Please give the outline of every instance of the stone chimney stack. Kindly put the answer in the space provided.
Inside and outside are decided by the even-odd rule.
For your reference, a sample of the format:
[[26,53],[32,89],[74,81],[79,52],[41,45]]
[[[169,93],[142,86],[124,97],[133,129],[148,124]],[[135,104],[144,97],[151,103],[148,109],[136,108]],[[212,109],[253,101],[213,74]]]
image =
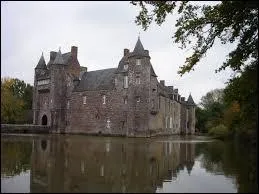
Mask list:
[[168,87],[173,93],[173,88],[175,87],[171,86],[168,86]]
[[149,50],[144,50],[145,54],[149,56]]
[[181,102],[184,102],[185,101],[185,97],[181,97]]
[[125,48],[124,51],[124,56],[128,55],[129,53],[129,49]]
[[77,59],[78,47],[74,46],[71,47],[71,52],[73,59]]
[[160,85],[161,83],[164,87],[165,85],[165,80],[160,80]]

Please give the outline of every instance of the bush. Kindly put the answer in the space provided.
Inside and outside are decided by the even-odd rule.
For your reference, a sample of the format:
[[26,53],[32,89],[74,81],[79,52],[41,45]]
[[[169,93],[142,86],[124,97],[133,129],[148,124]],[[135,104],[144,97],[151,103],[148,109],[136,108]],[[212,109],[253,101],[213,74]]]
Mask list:
[[210,128],[209,131],[209,135],[214,136],[220,137],[224,137],[228,136],[229,132],[227,127],[225,125],[221,124],[215,127]]

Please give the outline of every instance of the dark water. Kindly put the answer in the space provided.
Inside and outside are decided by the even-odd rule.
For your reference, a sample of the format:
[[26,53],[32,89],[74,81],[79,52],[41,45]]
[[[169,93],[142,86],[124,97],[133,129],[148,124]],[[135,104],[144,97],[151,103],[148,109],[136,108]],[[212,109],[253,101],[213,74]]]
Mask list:
[[257,192],[256,175],[256,154],[253,148],[242,145],[237,145],[232,142],[213,141],[209,142],[183,138],[179,137],[144,139],[78,136],[60,135],[1,135],[1,192],[153,192]]

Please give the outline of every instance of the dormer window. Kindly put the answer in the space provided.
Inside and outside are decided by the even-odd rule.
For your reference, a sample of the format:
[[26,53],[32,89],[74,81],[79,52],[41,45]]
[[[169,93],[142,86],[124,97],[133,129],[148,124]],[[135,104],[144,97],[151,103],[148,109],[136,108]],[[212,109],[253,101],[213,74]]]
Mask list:
[[124,64],[124,70],[128,70],[128,64]]
[[136,65],[141,65],[141,59],[136,59]]

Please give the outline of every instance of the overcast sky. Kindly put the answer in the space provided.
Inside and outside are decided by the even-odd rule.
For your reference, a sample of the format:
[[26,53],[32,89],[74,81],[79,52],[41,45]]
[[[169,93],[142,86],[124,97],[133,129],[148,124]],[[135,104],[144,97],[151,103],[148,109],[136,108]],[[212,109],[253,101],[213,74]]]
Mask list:
[[233,46],[216,44],[207,54],[193,71],[180,77],[177,73],[179,66],[183,65],[186,57],[191,53],[187,49],[181,50],[177,44],[173,43],[172,37],[175,30],[176,16],[171,15],[161,27],[153,23],[148,30],[144,32],[141,28],[134,23],[135,17],[138,13],[139,9],[128,2],[39,2],[5,2],[1,1],[1,77],[9,77],[21,79],[28,83],[33,84],[34,74],[34,69],[38,62],[43,51],[46,63],[49,61],[49,55],[50,51],[57,51],[60,46],[62,53],[70,52],[71,46],[78,46],[78,58],[81,66],[86,66],[89,71],[116,67],[123,55],[123,49],[128,48],[132,51],[136,43],[139,32],[142,43],[145,49],[148,49],[151,57],[151,62],[157,75],[159,80],[165,80],[165,85],[172,85],[176,88],[178,88],[181,95],[187,97],[191,93],[195,102],[199,103],[202,96],[212,89],[224,87],[231,74],[230,70],[225,71],[215,74],[214,70],[221,66],[227,54],[233,50]]

